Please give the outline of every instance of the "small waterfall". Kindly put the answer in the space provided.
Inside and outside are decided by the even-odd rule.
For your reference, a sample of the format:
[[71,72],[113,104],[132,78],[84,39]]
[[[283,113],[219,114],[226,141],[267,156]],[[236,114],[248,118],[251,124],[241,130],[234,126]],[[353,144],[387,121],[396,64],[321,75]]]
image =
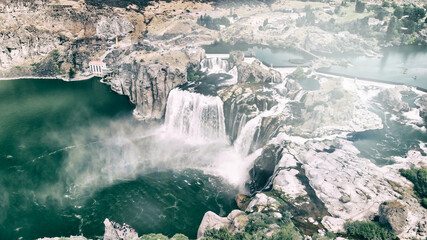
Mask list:
[[238,81],[238,70],[236,66],[230,69],[230,65],[228,61],[224,59],[217,57],[214,57],[210,58],[206,58],[201,61],[201,71],[207,74],[207,75],[216,74],[227,74],[231,76],[230,79],[225,80],[221,83],[218,85],[223,86],[228,86],[236,84]]
[[244,156],[246,156],[250,153],[252,145],[254,142],[255,135],[261,126],[262,118],[263,117],[258,116],[246,123],[242,129],[235,142],[234,143],[235,149],[239,152]]
[[223,103],[219,97],[208,96],[179,89],[174,89],[169,93],[165,121],[165,126],[168,131],[189,137],[193,139],[213,140],[226,141],[225,124],[223,109]]
[[202,72],[206,72],[207,74],[224,73],[228,73],[229,69],[229,65],[228,61],[217,57],[212,57],[214,58],[206,58],[201,61],[201,70]]

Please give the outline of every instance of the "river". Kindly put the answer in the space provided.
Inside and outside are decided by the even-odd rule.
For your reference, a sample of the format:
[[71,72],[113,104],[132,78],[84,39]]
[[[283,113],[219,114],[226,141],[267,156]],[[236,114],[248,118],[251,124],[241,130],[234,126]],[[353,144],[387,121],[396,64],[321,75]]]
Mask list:
[[[116,222],[129,224],[140,234],[156,232],[170,235],[182,233],[194,238],[204,213],[210,210],[222,215],[226,214],[234,208],[233,198],[236,190],[219,178],[205,174],[200,170],[187,170],[169,162],[177,162],[178,156],[185,163],[189,153],[180,149],[195,150],[189,146],[177,145],[173,154],[158,154],[170,150],[171,145],[152,137],[147,130],[132,118],[133,105],[129,103],[129,99],[112,92],[107,86],[95,79],[81,82],[65,82],[58,80],[28,80],[0,81],[0,239],[34,239],[40,237],[50,237],[80,235],[91,238],[102,236],[104,231],[103,222],[107,217]],[[153,148],[154,145],[162,145],[165,147]]]

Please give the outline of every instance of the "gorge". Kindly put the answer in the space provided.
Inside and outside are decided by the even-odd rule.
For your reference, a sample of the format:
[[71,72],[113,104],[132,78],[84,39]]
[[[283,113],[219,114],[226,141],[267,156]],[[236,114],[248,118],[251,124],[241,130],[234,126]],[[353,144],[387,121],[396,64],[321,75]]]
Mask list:
[[[426,70],[421,62],[427,55],[425,47],[396,47],[381,58],[354,57],[345,68],[341,60],[319,56],[318,49],[348,52],[361,50],[365,54],[382,55],[376,40],[351,33],[332,33],[313,26],[295,27],[294,13],[281,9],[281,1],[234,6],[233,10],[241,19],[229,16],[229,7],[183,1],[153,3],[145,7],[129,4],[125,7],[91,4],[87,1],[60,1],[53,2],[2,4],[1,22],[5,23],[0,48],[0,100],[0,239],[28,239],[78,236],[82,239],[120,239],[113,223],[128,223],[144,239],[150,239],[152,232],[166,235],[154,237],[180,239],[175,234],[181,233],[192,239],[203,237],[217,239],[220,232],[234,239],[258,236],[284,240],[283,234],[291,234],[293,239],[352,239],[346,224],[359,221],[370,221],[401,239],[424,239],[427,235],[427,213],[411,182],[400,174],[399,169],[425,168],[427,163],[426,94],[423,90]],[[220,31],[206,28],[196,23],[199,16],[207,13],[215,17],[227,16],[231,23]],[[108,65],[108,72],[99,79],[86,72],[90,63],[97,59]],[[271,24],[289,19],[287,31]],[[25,79],[28,75],[66,79]],[[369,71],[361,72],[364,61],[370,61]],[[271,15],[262,29],[256,25],[265,23],[266,11]],[[299,1],[285,3],[303,8]],[[62,24],[48,25],[59,18]],[[124,239],[136,239],[133,232]]]

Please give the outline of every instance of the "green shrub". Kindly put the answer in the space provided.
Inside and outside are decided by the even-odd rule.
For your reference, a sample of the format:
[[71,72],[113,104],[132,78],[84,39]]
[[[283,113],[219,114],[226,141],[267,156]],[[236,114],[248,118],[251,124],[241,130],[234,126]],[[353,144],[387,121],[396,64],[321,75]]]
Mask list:
[[170,239],[173,240],[188,240],[190,239],[186,236],[182,234],[176,234]]
[[302,239],[301,235],[299,233],[292,224],[290,224],[288,225],[282,226],[279,231],[273,235],[271,239],[274,240],[295,240]]
[[228,231],[229,230],[225,227],[223,227],[219,229],[208,229],[204,234],[204,239],[209,240],[233,240],[235,239],[232,233]]
[[202,73],[195,71],[194,68],[190,67],[188,68],[187,69],[187,79],[190,83],[191,82],[199,81],[201,78]]
[[139,238],[139,240],[169,240],[169,238],[168,237],[161,234],[146,234],[148,235],[144,235]]
[[301,80],[306,78],[307,76],[302,67],[298,66],[295,71],[290,74],[290,77],[297,80]]
[[262,229],[268,228],[268,225],[275,223],[276,221],[274,217],[267,214],[261,213],[254,213],[250,215],[249,214],[249,219],[248,223],[245,227],[245,232],[252,233],[256,232]]
[[395,234],[384,228],[383,228],[376,224],[372,222],[368,221],[358,221],[354,222],[347,222],[344,227],[350,237],[353,237],[358,239],[375,240],[392,240],[397,239],[395,235]]
[[414,184],[414,190],[418,196],[421,200],[421,204],[426,208],[427,208],[427,169],[425,169],[421,168],[421,169],[412,168],[410,169],[400,169],[400,174],[409,180]]

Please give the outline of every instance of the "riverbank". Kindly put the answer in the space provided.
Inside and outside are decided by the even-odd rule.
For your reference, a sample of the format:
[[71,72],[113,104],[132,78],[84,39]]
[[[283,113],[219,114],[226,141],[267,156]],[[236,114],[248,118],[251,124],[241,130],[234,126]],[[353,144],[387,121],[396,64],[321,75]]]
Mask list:
[[91,74],[91,75],[85,77],[71,78],[66,78],[58,76],[54,77],[47,77],[29,76],[14,77],[4,78],[0,78],[0,81],[6,81],[21,80],[25,79],[36,80],[38,79],[43,80],[59,80],[67,82],[82,81],[90,80],[94,78],[103,78],[96,75]]

